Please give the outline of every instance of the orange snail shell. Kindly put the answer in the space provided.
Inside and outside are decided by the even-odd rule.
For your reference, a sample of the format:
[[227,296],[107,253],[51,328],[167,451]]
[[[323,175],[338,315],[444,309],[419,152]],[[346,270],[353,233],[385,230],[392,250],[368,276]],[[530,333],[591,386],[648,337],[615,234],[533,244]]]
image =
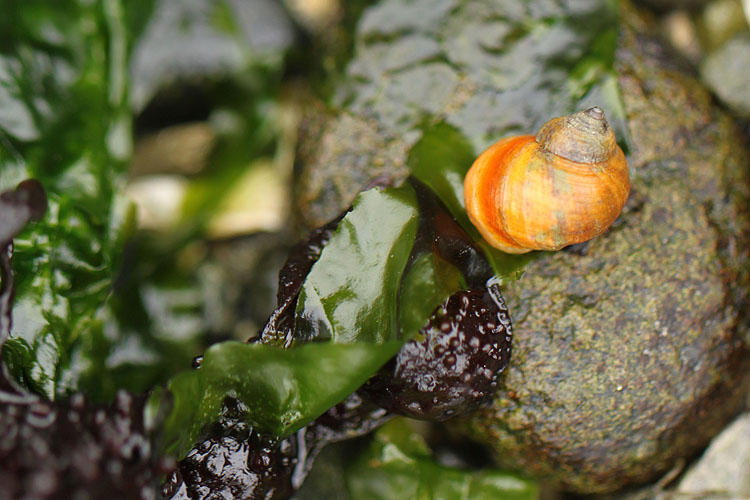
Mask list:
[[543,125],[536,137],[531,135],[506,138],[494,144],[476,159],[463,182],[466,209],[470,219],[489,244],[507,253],[523,253],[533,250],[556,250],[572,244],[587,241],[603,233],[618,218],[628,196],[630,187],[627,162],[601,109],[596,107],[572,115],[553,119]]

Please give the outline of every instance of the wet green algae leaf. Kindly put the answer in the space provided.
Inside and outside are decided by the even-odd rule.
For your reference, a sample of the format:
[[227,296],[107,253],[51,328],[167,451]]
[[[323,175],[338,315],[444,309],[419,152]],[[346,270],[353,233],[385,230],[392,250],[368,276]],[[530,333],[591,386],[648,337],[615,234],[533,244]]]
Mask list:
[[465,281],[458,269],[439,258],[433,253],[423,253],[416,258],[403,278],[399,300],[402,305],[399,309],[399,325],[402,332],[401,336],[407,339],[413,338],[425,324],[426,318],[430,317],[435,307],[449,297],[454,291],[466,288]]
[[385,425],[375,433],[374,439],[368,450],[346,469],[345,480],[350,500],[414,500],[465,499],[488,500],[501,498],[508,500],[536,500],[540,494],[535,483],[515,474],[492,469],[474,470],[464,470],[440,465],[434,460],[424,439],[411,428],[405,419],[395,419]]
[[398,293],[417,230],[418,210],[413,189],[408,186],[382,190],[376,188],[362,193],[355,201],[352,211],[345,216],[306,279],[297,302],[296,330],[314,332],[314,338],[329,338],[336,343],[362,341],[381,343],[399,337],[398,312]]
[[193,446],[203,426],[217,420],[221,413],[222,403],[227,396],[238,398],[248,406],[247,420],[259,428],[280,437],[289,435],[315,419],[354,391],[398,351],[402,343],[396,340],[378,344],[368,342],[350,343],[310,343],[290,349],[260,343],[250,344],[229,341],[216,344],[206,351],[199,369],[179,374],[170,381],[169,388],[173,397],[173,407],[164,425],[165,448],[167,453],[181,457]]
[[[413,187],[406,185],[400,188],[374,189],[362,193],[340,223],[304,282],[296,310],[295,342],[289,350],[271,344],[226,342],[210,347],[203,358],[199,369],[179,374],[168,383],[175,403],[165,424],[165,445],[168,452],[181,456],[193,445],[203,426],[218,419],[224,397],[238,397],[248,408],[247,421],[268,432],[283,437],[303,427],[357,389],[400,349],[404,342],[426,323],[432,311],[462,284],[457,271],[441,269],[431,253],[420,254],[410,263],[419,219],[419,208]],[[418,308],[400,301],[401,296],[417,302]]]

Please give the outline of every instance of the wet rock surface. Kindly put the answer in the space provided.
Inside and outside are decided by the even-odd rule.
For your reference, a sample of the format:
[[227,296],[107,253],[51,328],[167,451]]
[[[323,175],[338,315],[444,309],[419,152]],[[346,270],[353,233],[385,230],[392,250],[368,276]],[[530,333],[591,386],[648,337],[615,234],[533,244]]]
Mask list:
[[[500,466],[522,470],[567,490],[587,493],[606,492],[646,481],[671,468],[678,458],[694,455],[741,409],[750,371],[750,338],[747,314],[750,233],[748,157],[733,123],[712,104],[709,94],[667,53],[646,22],[629,10],[623,11],[616,58],[617,79],[627,122],[619,137],[627,136],[633,190],[621,218],[607,233],[574,252],[539,253],[526,268],[523,277],[503,289],[514,324],[514,356],[493,405],[461,423],[463,430],[494,448]],[[362,67],[384,78],[361,74],[342,89],[345,114],[330,117],[326,140],[334,142],[342,120],[376,120],[388,134],[400,132],[407,151],[419,136],[419,115],[447,121],[468,137],[478,153],[493,139],[521,130],[534,131],[542,121],[558,114],[555,91],[534,102],[549,73],[529,74],[521,63],[506,71],[501,55],[488,50],[450,51],[451,44],[467,38],[436,36],[433,22],[392,28],[392,32],[360,37],[384,43],[417,34],[440,41],[440,57],[426,43],[408,46],[423,47],[426,55],[411,57],[409,71],[425,71],[447,56],[461,83],[447,101],[420,102],[431,94],[400,96],[394,70],[364,63],[376,43],[365,43],[348,71]],[[337,213],[362,186],[354,174],[346,173],[342,154],[327,158],[325,166],[303,156],[302,170],[336,180],[338,192],[333,199],[321,190],[309,190],[299,206],[303,214]],[[451,31],[486,36],[488,27],[502,28],[486,4],[454,2],[451,7]],[[374,17],[397,2],[383,1],[365,14],[359,30],[386,30]],[[539,57],[532,66],[573,48],[572,41]],[[345,153],[376,154],[367,141]],[[561,39],[541,29],[533,35],[549,42]],[[369,93],[371,81],[381,81],[381,90]],[[509,47],[521,46],[528,39],[519,35]],[[401,165],[395,165],[393,177],[403,175]]]

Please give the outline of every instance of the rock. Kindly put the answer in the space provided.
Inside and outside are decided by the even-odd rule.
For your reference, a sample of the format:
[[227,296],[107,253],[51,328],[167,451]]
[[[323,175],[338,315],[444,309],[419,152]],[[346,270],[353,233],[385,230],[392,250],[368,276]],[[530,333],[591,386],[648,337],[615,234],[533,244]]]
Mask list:
[[747,82],[750,81],[750,67],[747,63],[750,59],[750,35],[742,35],[734,38],[712,53],[706,58],[701,67],[701,76],[708,87],[736,114],[745,118],[750,117],[750,87]]
[[408,174],[405,162],[407,146],[401,137],[390,135],[373,121],[342,113],[334,118],[313,108],[301,125],[303,136],[298,153],[298,163],[303,166],[295,186],[296,212],[301,224],[309,230],[321,226],[338,215],[344,207],[350,205],[357,193],[370,183],[382,178],[404,180]]
[[[566,14],[545,11],[549,3],[504,4],[444,2],[422,22],[404,17],[396,25],[376,30],[378,16],[402,0],[382,0],[365,13],[359,29],[357,54],[348,69],[355,74],[340,86],[338,104],[347,111],[331,116],[312,143],[336,145],[340,150],[326,157],[323,167],[313,154],[302,161],[303,180],[320,174],[316,186],[337,186],[332,199],[324,187],[314,193],[301,184],[302,209],[319,217],[344,207],[370,176],[393,172],[394,179],[404,175],[403,158],[391,168],[364,164],[352,170],[352,159],[367,159],[379,154],[379,141],[337,141],[344,120],[366,122],[377,138],[392,137],[408,155],[429,122],[443,120],[466,137],[477,153],[495,139],[521,131],[526,134],[551,117],[569,112],[563,103],[578,103],[579,109],[619,85],[623,122],[617,124],[617,106],[610,103],[608,115],[619,137],[626,139],[633,189],[621,219],[607,233],[575,252],[537,253],[520,280],[508,283],[504,290],[516,332],[511,363],[492,406],[455,425],[493,448],[499,464],[540,478],[562,489],[584,493],[610,492],[651,480],[672,467],[677,460],[695,454],[740,411],[750,380],[750,331],[746,312],[750,279],[750,180],[747,154],[732,121],[712,104],[710,96],[649,33],[650,25],[628,9],[623,9],[616,59],[616,80],[604,80],[579,101],[560,90],[559,64],[575,65],[598,36],[572,34],[563,27],[602,21],[607,15],[586,3],[565,4]],[[423,42],[424,55],[398,55],[409,63],[393,70],[374,53],[378,45],[398,40],[404,33],[440,42],[436,46]],[[447,62],[458,84],[448,99],[424,102],[419,99],[442,95],[430,81],[414,77],[414,89],[405,94],[399,78]],[[515,32],[511,26],[515,18],[526,20],[527,31]],[[564,22],[534,25],[535,19],[547,19],[563,16]]]
[[750,413],[745,413],[737,419],[712,441],[710,446],[699,460],[687,471],[677,487],[677,492],[692,494],[703,494],[730,495],[738,497],[750,497]]

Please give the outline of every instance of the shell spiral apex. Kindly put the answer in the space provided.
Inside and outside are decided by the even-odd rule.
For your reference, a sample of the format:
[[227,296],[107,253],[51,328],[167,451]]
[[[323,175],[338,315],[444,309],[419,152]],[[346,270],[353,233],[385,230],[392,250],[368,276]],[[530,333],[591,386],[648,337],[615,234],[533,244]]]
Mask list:
[[494,247],[508,253],[523,253],[533,250],[556,250],[572,244],[589,240],[603,233],[618,217],[627,199],[630,187],[627,162],[601,107],[593,107],[587,110],[552,119],[543,125],[536,136],[530,135],[505,138],[494,144],[478,157],[468,172],[464,182],[464,201],[469,217],[485,239]]

